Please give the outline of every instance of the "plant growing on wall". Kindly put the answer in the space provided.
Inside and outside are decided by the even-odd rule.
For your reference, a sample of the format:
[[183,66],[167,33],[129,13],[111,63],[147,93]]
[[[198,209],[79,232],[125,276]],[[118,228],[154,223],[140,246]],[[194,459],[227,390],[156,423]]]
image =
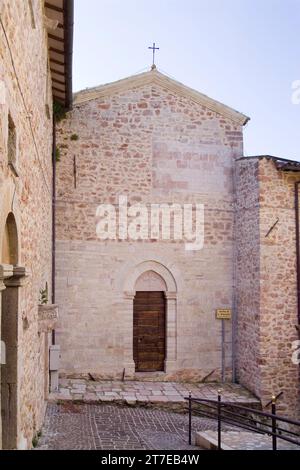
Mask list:
[[45,286],[45,288],[44,289],[40,289],[40,293],[39,302],[40,305],[44,305],[48,303],[48,284],[46,281]]
[[42,431],[40,429],[34,436],[32,440],[32,446],[33,448],[37,447],[39,439],[40,439],[42,435]]
[[55,120],[57,123],[59,122],[66,117],[66,111],[64,106],[60,103],[56,101],[54,101],[53,104],[53,112],[55,119]]
[[76,134],[72,134],[70,138],[71,141],[77,141],[79,138],[80,137]]
[[57,145],[56,147],[55,153],[56,161],[57,162],[61,161],[60,160],[61,152],[60,154],[60,149]]

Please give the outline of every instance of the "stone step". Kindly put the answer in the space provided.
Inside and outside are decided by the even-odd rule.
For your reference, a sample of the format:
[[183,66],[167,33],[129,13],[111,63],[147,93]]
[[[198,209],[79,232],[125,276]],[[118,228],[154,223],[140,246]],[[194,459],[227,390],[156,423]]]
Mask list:
[[[272,450],[272,437],[268,435],[264,435],[252,432],[235,430],[237,431],[222,431],[221,436],[221,446],[222,450]],[[195,436],[195,442],[198,447],[209,450],[217,450],[218,446],[218,435],[216,431],[207,430],[209,431],[197,432]],[[278,450],[300,450],[300,446],[278,439],[277,440],[277,446]]]
[[[113,402],[117,404],[122,404],[142,406],[154,406],[166,407],[175,410],[186,410],[187,406],[187,401],[184,397],[188,397],[190,390],[194,398],[199,398],[216,400],[218,391],[220,384],[212,383],[208,384],[182,383],[178,382],[136,381],[93,381],[82,379],[64,379],[60,380],[59,392],[50,395],[49,401],[54,402],[71,401],[94,404],[98,403]],[[222,399],[230,403],[242,405],[254,408],[260,408],[260,404],[259,400],[241,386],[236,384],[222,384]]]

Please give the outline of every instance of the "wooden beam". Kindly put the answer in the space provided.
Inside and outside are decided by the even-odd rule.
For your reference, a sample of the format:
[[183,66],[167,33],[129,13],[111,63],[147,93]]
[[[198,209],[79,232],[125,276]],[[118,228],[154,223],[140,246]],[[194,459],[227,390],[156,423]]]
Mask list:
[[57,12],[62,13],[64,12],[63,8],[53,5],[48,2],[45,2],[45,7],[51,10],[53,10]]
[[65,73],[54,69],[52,68],[50,68],[51,73],[56,74],[60,76],[61,76],[65,77]]
[[52,78],[52,82],[65,86],[65,82],[63,82],[54,78]]
[[63,55],[65,54],[64,50],[60,50],[53,47],[50,47],[49,50],[51,52],[57,53],[58,54]]
[[56,36],[50,33],[48,33],[49,40],[50,39],[55,40],[55,41],[64,43],[64,39]]
[[61,90],[55,87],[52,87],[53,92],[54,91],[62,94],[65,95],[65,90]]
[[50,62],[51,62],[58,65],[65,66],[65,62],[58,61],[58,60],[50,58]]
[[64,98],[62,98],[54,94],[53,95],[53,100],[58,102],[62,104],[63,105],[65,105],[65,101]]

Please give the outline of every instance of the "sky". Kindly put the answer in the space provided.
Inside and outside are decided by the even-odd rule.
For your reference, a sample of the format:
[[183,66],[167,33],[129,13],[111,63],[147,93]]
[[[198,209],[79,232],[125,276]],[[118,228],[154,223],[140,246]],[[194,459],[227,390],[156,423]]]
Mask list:
[[75,91],[124,78],[150,69],[153,54],[148,48],[154,41],[160,49],[156,54],[156,65],[161,72],[245,114],[251,118],[244,131],[244,155],[274,155],[279,157],[300,160],[300,104],[293,103],[293,83],[300,88],[300,0],[75,0],[74,50],[73,87]]

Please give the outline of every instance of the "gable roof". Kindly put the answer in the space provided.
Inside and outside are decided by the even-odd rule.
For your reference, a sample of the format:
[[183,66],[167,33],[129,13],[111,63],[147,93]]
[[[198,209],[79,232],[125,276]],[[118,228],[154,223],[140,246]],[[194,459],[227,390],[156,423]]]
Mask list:
[[204,106],[217,113],[229,118],[239,124],[244,125],[248,122],[250,118],[243,114],[193,89],[188,87],[177,81],[168,77],[160,72],[155,67],[155,69],[123,79],[96,87],[80,91],[74,94],[74,105],[78,105],[94,99],[100,98],[141,86],[151,84],[156,84],[184,97],[188,98],[197,103]]

